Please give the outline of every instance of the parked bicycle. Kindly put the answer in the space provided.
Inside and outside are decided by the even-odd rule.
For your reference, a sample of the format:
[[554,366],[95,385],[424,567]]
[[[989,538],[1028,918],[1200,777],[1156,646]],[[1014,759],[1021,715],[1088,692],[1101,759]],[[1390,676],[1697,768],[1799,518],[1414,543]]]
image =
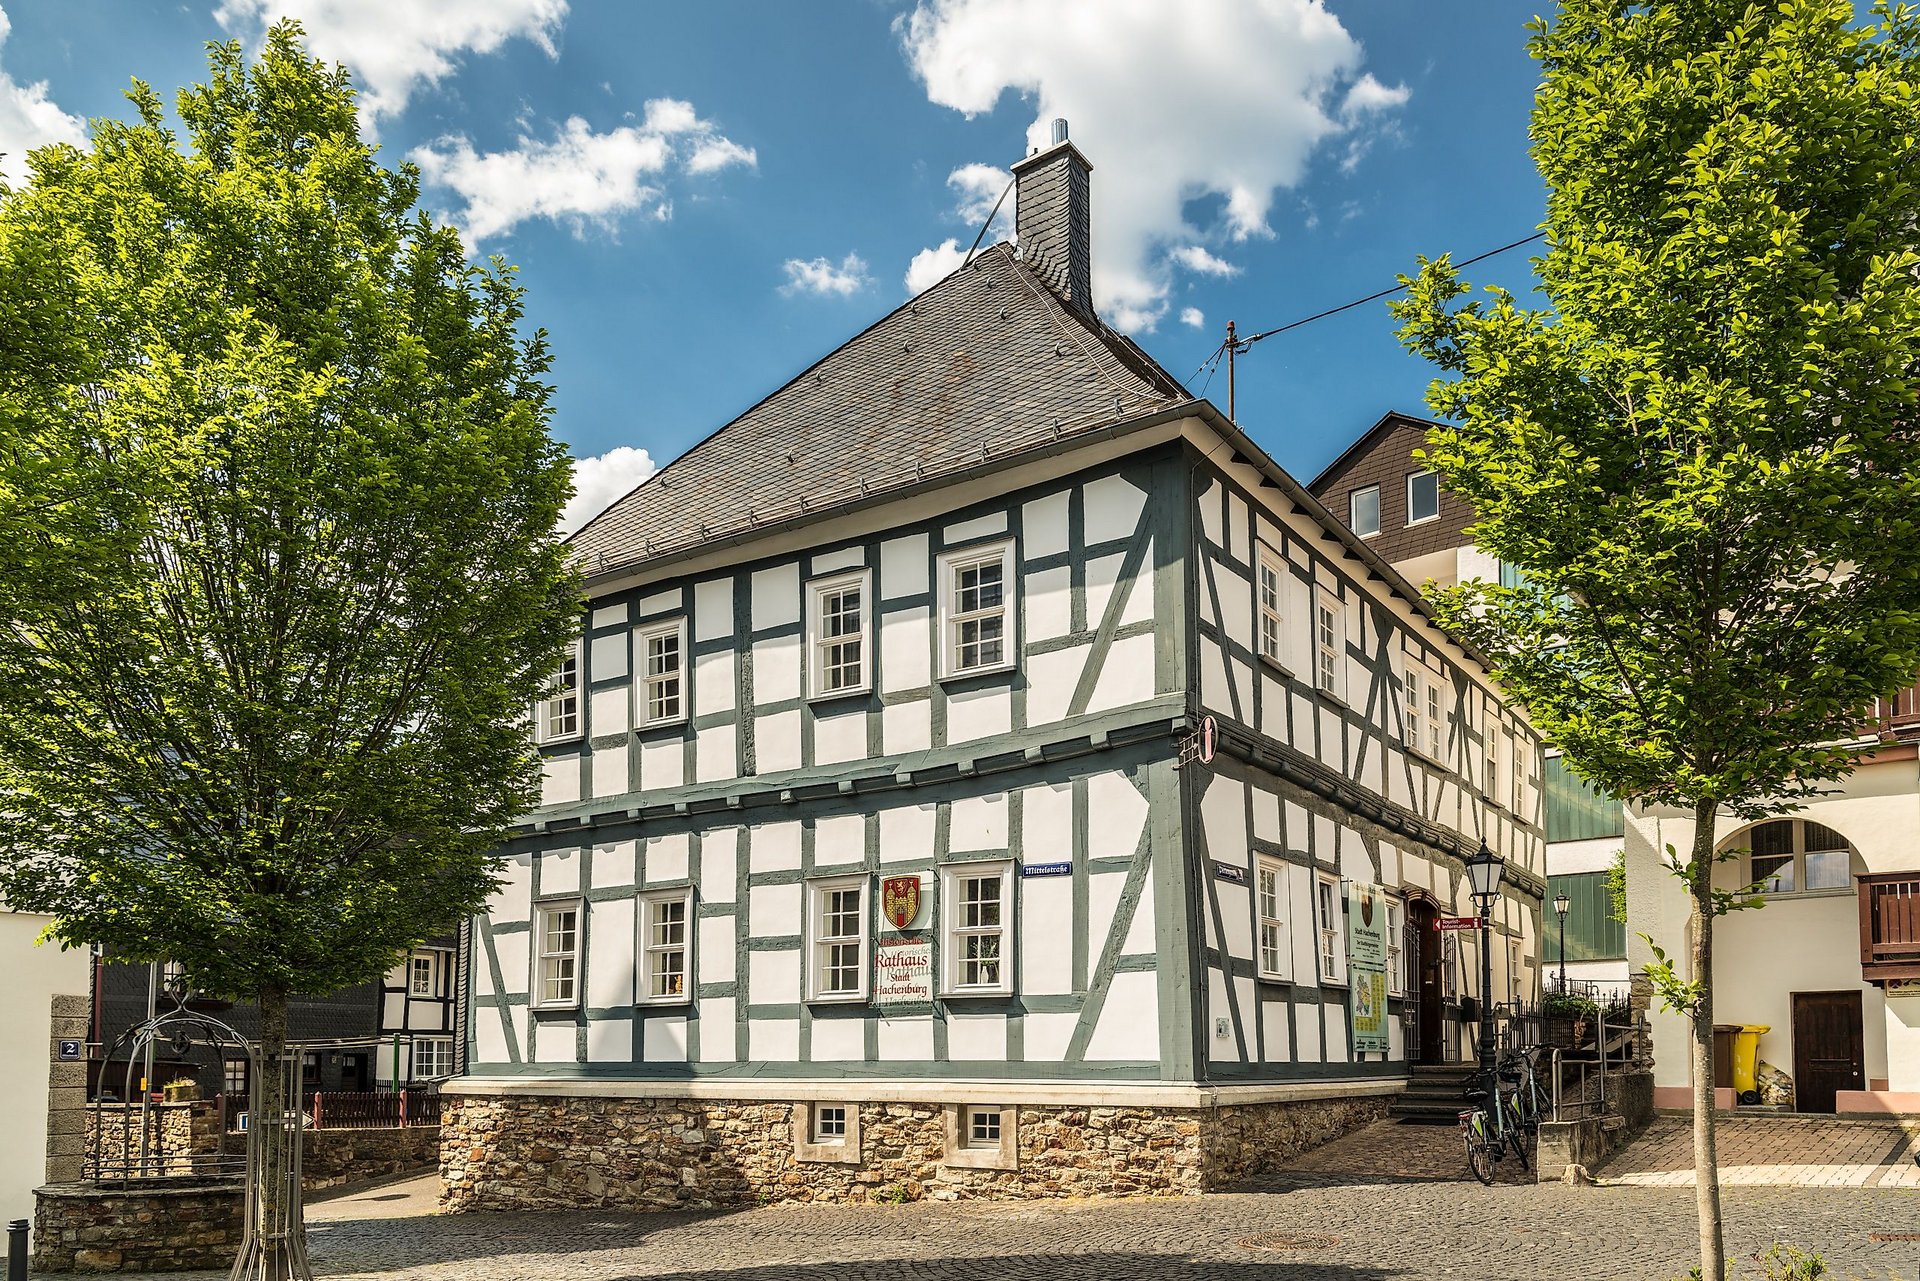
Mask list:
[[1458,1113],[1469,1169],[1479,1181],[1490,1187],[1494,1181],[1494,1169],[1509,1150],[1524,1170],[1529,1168],[1528,1147],[1533,1129],[1538,1125],[1537,1101],[1526,1104],[1533,1109],[1532,1129],[1522,1118],[1521,1098],[1536,1100],[1538,1085],[1529,1056],[1519,1055],[1524,1065],[1513,1062],[1515,1055],[1509,1054],[1491,1075],[1479,1072],[1471,1079],[1466,1095],[1473,1106]]

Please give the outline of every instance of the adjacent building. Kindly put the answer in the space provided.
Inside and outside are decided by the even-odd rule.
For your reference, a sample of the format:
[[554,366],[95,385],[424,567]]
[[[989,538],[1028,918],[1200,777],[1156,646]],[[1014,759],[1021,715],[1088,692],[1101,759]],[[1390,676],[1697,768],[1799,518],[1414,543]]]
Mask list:
[[1238,427],[1099,320],[1090,300],[1090,164],[1060,130],[1053,145],[1016,165],[1018,247],[998,244],[854,337],[651,478],[571,539],[588,579],[583,633],[534,717],[546,765],[545,802],[512,835],[508,883],[475,922],[468,1074],[446,1085],[443,1161],[449,1207],[712,1204],[792,1197],[1006,1196],[1199,1191],[1380,1115],[1415,1063],[1458,1060],[1472,1035],[1459,1001],[1478,965],[1473,933],[1438,932],[1435,918],[1472,913],[1462,862],[1483,840],[1508,861],[1491,958],[1502,1003],[1537,992],[1544,867],[1540,743],[1384,555],[1345,527]]
[[4,958],[5,983],[0,984],[0,1026],[8,1030],[0,1040],[0,1098],[6,1099],[5,1143],[0,1143],[0,1221],[32,1217],[32,1190],[48,1181],[49,1156],[78,1153],[78,1135],[50,1135],[48,1121],[50,1090],[80,1094],[81,1052],[76,1044],[65,1057],[55,1036],[54,1003],[81,1005],[88,990],[88,952],[37,941],[53,919],[43,915],[14,911],[0,904],[0,958]]
[[[1471,507],[1443,485],[1436,471],[1418,457],[1433,422],[1390,411],[1347,448],[1308,486],[1311,492],[1408,580],[1418,586],[1449,587],[1472,579],[1513,585],[1515,570],[1474,545],[1468,533],[1477,516]],[[1607,999],[1623,998],[1628,988],[1626,929],[1608,885],[1609,871],[1621,857],[1626,826],[1624,807],[1580,779],[1549,744],[1542,771],[1542,817],[1546,842],[1548,912],[1542,961],[1555,982],[1561,969],[1561,924],[1550,907],[1562,895],[1567,901],[1564,968],[1571,988]]]

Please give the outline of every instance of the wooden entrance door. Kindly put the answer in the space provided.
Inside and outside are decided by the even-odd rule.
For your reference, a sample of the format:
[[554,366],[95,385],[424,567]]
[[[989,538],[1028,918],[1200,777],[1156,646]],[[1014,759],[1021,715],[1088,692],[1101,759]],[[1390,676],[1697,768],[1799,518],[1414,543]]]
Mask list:
[[1415,1062],[1422,1064],[1437,1064],[1443,1062],[1442,1009],[1443,992],[1441,935],[1436,928],[1436,912],[1432,903],[1415,899],[1408,904],[1406,930],[1409,937],[1403,944],[1405,954],[1415,958],[1417,1037]]
[[1792,1029],[1797,1110],[1804,1112],[1835,1113],[1837,1090],[1864,1090],[1863,1002],[1860,990],[1833,992],[1794,993],[1792,999]]

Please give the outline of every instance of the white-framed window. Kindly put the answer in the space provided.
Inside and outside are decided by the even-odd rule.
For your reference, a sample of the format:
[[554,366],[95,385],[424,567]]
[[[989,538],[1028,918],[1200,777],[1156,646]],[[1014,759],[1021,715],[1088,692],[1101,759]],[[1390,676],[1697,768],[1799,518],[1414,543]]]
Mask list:
[[1344,945],[1344,914],[1339,880],[1330,874],[1316,874],[1315,893],[1319,975],[1322,982],[1339,984],[1346,982],[1346,961]]
[[686,715],[687,630],[685,617],[680,617],[642,627],[636,634],[636,660],[640,675],[637,716],[642,728],[684,721]]
[[413,1045],[412,1077],[417,1080],[430,1080],[451,1077],[454,1073],[454,1041],[449,1038],[416,1039]]
[[1376,484],[1357,489],[1351,492],[1349,498],[1349,523],[1352,530],[1363,538],[1378,535],[1381,528],[1380,486]]
[[848,1107],[843,1104],[816,1104],[812,1109],[812,1142],[818,1144],[844,1144],[848,1133]]
[[532,1000],[535,1008],[562,1008],[578,1005],[579,965],[582,903],[577,899],[536,902],[533,923],[535,973]]
[[1517,938],[1511,938],[1508,945],[1509,1006],[1511,1010],[1518,1011],[1525,995],[1523,979],[1524,964],[1522,941]]
[[1407,477],[1407,524],[1411,525],[1438,518],[1439,512],[1439,485],[1437,473],[1430,469],[1411,473]]
[[1405,917],[1402,902],[1389,897],[1386,901],[1386,944],[1387,948],[1386,973],[1389,995],[1400,996],[1406,993]]
[[810,582],[808,597],[808,664],[811,697],[820,698],[866,692],[872,688],[869,632],[870,574],[865,570]]
[[1446,746],[1446,681],[1439,673],[1422,662],[1409,657],[1405,666],[1403,720],[1405,742],[1409,749],[1436,761],[1444,761]]
[[996,1106],[967,1105],[962,1143],[969,1148],[992,1148],[997,1150],[1001,1142],[1001,1109]]
[[1459,953],[1458,936],[1456,932],[1448,931],[1442,935],[1441,947],[1443,996],[1448,1002],[1457,1001],[1459,994]]
[[1257,972],[1261,978],[1282,981],[1291,980],[1291,942],[1288,937],[1288,920],[1289,884],[1287,864],[1279,859],[1259,854],[1255,859],[1255,919]]
[[1012,990],[1012,960],[1014,953],[1013,875],[1011,862],[991,862],[942,867],[942,896],[946,924],[945,955],[945,995],[1008,995]]
[[1345,698],[1345,668],[1346,624],[1344,607],[1336,596],[1324,590],[1316,594],[1314,626],[1315,652],[1315,684],[1317,689],[1336,698]]
[[857,1103],[837,1101],[821,1101],[795,1104],[792,1115],[792,1129],[796,1160],[837,1163],[856,1164],[860,1159],[862,1129],[860,1107]]
[[1528,779],[1527,765],[1528,761],[1527,740],[1524,734],[1508,734],[1506,749],[1512,772],[1511,788],[1512,806],[1516,815],[1524,819],[1527,815]]
[[691,887],[645,893],[641,898],[639,915],[640,947],[639,1004],[681,1004],[691,1000],[691,934],[694,911]]
[[1483,736],[1485,758],[1484,771],[1484,783],[1486,799],[1490,803],[1496,805],[1502,804],[1503,771],[1502,766],[1501,746],[1506,737],[1505,728],[1497,718],[1489,716]]
[[549,684],[547,694],[536,707],[535,722],[536,738],[542,745],[577,738],[583,733],[581,699],[581,642],[577,638],[568,644],[559,668]]
[[809,957],[808,996],[811,1001],[862,1001],[868,996],[869,949],[868,879],[863,875],[808,882],[808,909]]
[[1256,648],[1261,657],[1277,665],[1282,665],[1282,634],[1287,566],[1277,551],[1263,542],[1257,545],[1256,564]]
[[1846,838],[1832,828],[1810,819],[1777,819],[1758,824],[1728,842],[1731,848],[1747,847],[1748,852],[1747,883],[1758,885],[1763,894],[1774,895],[1852,889],[1852,847]]
[[433,997],[437,995],[438,953],[421,951],[412,953],[409,960],[408,972],[409,976],[408,990],[411,997]]
[[945,678],[1009,669],[1014,663],[1014,571],[1012,543],[1006,542],[946,554],[939,559],[941,656],[940,671]]

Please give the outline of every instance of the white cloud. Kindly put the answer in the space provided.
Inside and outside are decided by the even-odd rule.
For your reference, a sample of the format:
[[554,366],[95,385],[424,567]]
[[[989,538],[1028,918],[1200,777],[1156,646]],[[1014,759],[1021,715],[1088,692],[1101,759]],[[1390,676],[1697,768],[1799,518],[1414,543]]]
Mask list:
[[576,459],[573,471],[575,493],[563,511],[561,519],[561,533],[566,536],[576,532],[590,520],[652,475],[658,469],[647,450],[620,445],[600,456]]
[[1196,245],[1188,245],[1173,249],[1169,254],[1169,261],[1199,274],[1227,277],[1237,275],[1241,269],[1236,265],[1218,258],[1203,247]]
[[1205,321],[1204,313],[1197,307],[1188,306],[1182,309],[1179,314],[1180,323],[1196,329],[1204,327]]
[[[0,70],[0,154],[0,180],[18,186],[27,178],[27,153],[29,149],[52,143],[63,142],[85,146],[85,121],[62,110],[50,99],[46,82],[22,85]],[[10,30],[10,21],[0,8],[0,45],[4,45]]]
[[361,91],[362,116],[366,122],[400,113],[420,84],[435,84],[453,72],[462,53],[492,54],[510,39],[528,39],[552,57],[558,55],[554,40],[569,10],[566,0],[221,0],[214,16],[228,30],[254,34],[281,17],[297,18],[303,24],[312,53],[349,65]]
[[[1170,250],[1219,235],[1234,239],[1271,235],[1268,219],[1276,190],[1298,186],[1322,144],[1391,127],[1390,112],[1408,100],[1405,88],[1387,87],[1362,72],[1362,46],[1318,0],[1063,0],[921,0],[897,25],[908,58],[931,100],[971,116],[991,110],[1009,89],[1033,102],[1028,144],[1044,146],[1053,116],[1071,120],[1075,140],[1094,162],[1095,303],[1121,327],[1150,328],[1169,308]],[[1189,202],[1208,196],[1222,205],[1219,227],[1189,227],[1183,211]]]
[[757,154],[755,149],[737,144],[724,137],[713,137],[699,144],[692,153],[687,165],[688,172],[697,174],[712,172],[735,165],[754,168],[757,164]]
[[948,238],[941,245],[920,250],[912,259],[905,274],[904,282],[908,295],[918,295],[962,266],[966,253],[953,238]]
[[[946,183],[955,193],[957,201],[955,212],[961,219],[976,227],[992,214],[1011,180],[1010,172],[996,166],[971,162],[951,172]],[[1007,221],[1012,209],[1012,200],[1008,200],[1001,204],[996,224]]]
[[647,102],[642,123],[596,132],[583,117],[570,117],[550,140],[523,135],[513,150],[481,154],[465,136],[448,136],[409,153],[427,182],[451,189],[466,201],[456,216],[473,240],[485,240],[530,219],[545,218],[572,227],[578,235],[591,225],[610,229],[621,216],[645,209],[658,221],[671,220],[672,206],[663,186],[675,168],[700,175],[735,165],[753,166],[756,154],[721,135],[687,103],[669,98]]
[[823,257],[807,260],[789,259],[782,266],[788,280],[780,288],[780,292],[787,295],[804,294],[845,297],[858,292],[872,282],[865,261],[856,254],[850,253],[837,265]]

